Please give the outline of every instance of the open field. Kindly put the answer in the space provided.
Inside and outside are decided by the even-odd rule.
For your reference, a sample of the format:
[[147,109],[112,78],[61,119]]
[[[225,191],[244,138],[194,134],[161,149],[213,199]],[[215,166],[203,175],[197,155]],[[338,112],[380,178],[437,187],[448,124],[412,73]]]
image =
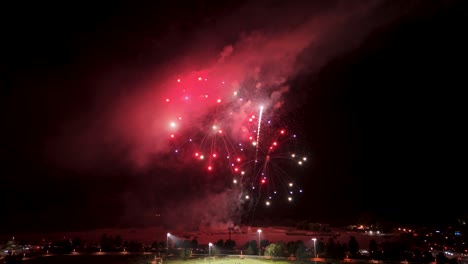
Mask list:
[[[59,255],[49,256],[27,259],[23,260],[23,263],[36,264],[84,264],[82,263],[92,264],[156,264],[157,262],[153,254],[129,254],[125,255],[119,254],[105,254],[101,255],[95,254],[91,255],[87,254],[85,255]],[[276,261],[271,260],[251,258],[227,257],[221,258],[192,258],[188,260],[163,260],[162,264],[272,264],[270,263],[281,264],[304,263],[302,262],[295,261],[275,260]]]

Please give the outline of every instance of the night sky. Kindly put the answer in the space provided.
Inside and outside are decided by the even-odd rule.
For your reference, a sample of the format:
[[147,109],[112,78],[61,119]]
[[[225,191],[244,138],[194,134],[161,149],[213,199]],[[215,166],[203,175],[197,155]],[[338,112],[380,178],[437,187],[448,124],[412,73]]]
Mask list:
[[[468,213],[463,183],[466,176],[465,107],[467,44],[466,37],[467,1],[326,1],[198,1],[170,1],[89,3],[80,1],[21,3],[1,6],[0,94],[1,98],[0,193],[2,209],[0,232],[71,230],[110,227],[161,225],[170,226],[223,225],[239,223],[246,207],[239,204],[238,190],[229,185],[233,176],[227,172],[206,172],[199,163],[189,158],[186,144],[176,156],[168,127],[169,116],[180,114],[192,121],[177,136],[192,133],[208,135],[203,126],[216,121],[225,126],[233,143],[241,140],[240,130],[246,114],[260,101],[265,104],[264,121],[271,120],[279,127],[262,127],[261,142],[269,140],[268,133],[284,126],[298,141],[279,146],[283,151],[295,149],[308,157],[302,168],[293,168],[284,162],[278,163],[276,181],[267,183],[281,190],[281,178],[294,178],[303,192],[295,196],[293,202],[277,202],[266,208],[261,202],[247,218],[259,223],[280,219],[352,225],[365,215],[383,221],[425,224],[449,222]],[[215,102],[184,104],[175,101],[184,82],[195,88],[198,76],[206,77],[206,91],[223,97],[237,88],[244,92],[245,100],[238,109],[231,105],[216,108]],[[214,83],[225,80],[227,85],[220,89]]]

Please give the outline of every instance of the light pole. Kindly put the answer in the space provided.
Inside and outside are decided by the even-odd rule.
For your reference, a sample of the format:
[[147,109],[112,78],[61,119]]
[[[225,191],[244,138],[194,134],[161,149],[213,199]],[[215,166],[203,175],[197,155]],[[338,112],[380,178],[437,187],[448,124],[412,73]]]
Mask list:
[[167,248],[166,253],[168,256],[169,252],[169,237],[172,235],[169,233],[167,233],[167,242],[166,244]]
[[312,238],[314,247],[314,258],[317,258],[316,247],[316,238]]
[[260,256],[261,247],[260,242],[260,237],[262,230],[260,229],[257,230],[258,234],[258,255]]
[[211,242],[207,245],[209,245],[209,258],[208,259],[210,264],[211,259],[210,261],[211,255],[211,248],[213,245]]

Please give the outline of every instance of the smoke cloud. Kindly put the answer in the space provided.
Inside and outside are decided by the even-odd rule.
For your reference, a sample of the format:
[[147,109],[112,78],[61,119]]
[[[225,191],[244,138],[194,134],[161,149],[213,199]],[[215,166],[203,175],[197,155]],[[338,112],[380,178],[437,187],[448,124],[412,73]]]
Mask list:
[[[161,210],[167,219],[192,219],[192,225],[206,225],[210,223],[229,223],[241,210],[238,204],[239,193],[229,189],[213,191],[215,185],[206,180],[196,193],[196,198],[189,199],[179,192],[176,199],[164,200],[167,189],[174,190],[184,184],[200,180],[193,176],[193,160],[170,158],[175,148],[171,143],[171,134],[181,137],[191,132],[205,133],[205,123],[217,123],[224,127],[233,143],[243,138],[244,120],[261,105],[265,108],[265,116],[276,119],[280,109],[286,112],[304,103],[299,98],[296,102],[287,101],[285,95],[301,94],[314,87],[295,87],[289,84],[300,74],[319,74],[320,69],[331,60],[355,49],[376,29],[386,26],[414,8],[415,2],[392,7],[390,1],[330,1],[325,5],[314,1],[306,2],[258,1],[247,3],[219,16],[212,14],[210,18],[189,32],[177,31],[160,38],[154,52],[167,54],[162,61],[153,61],[149,58],[142,73],[135,74],[130,65],[100,73],[93,102],[81,115],[71,117],[69,122],[63,125],[60,135],[49,140],[49,155],[55,164],[81,171],[98,171],[110,168],[126,168],[150,186],[145,192],[135,191],[133,195],[140,197],[126,202],[139,204],[142,200],[151,201],[149,205],[142,206],[141,211],[149,210],[154,211],[154,207],[165,205]],[[120,75],[128,75],[128,81],[122,84]],[[221,107],[218,99],[227,104]],[[171,210],[171,208],[185,208],[182,210]],[[233,99],[235,91],[240,94]],[[162,167],[165,173],[157,172]]]

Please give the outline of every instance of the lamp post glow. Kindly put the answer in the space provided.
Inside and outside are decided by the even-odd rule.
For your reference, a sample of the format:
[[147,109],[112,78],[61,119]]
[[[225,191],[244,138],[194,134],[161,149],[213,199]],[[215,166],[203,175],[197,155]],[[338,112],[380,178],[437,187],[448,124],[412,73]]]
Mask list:
[[314,258],[317,258],[316,249],[316,238],[312,238],[314,246]]
[[260,229],[257,230],[258,234],[258,255],[260,256],[261,247],[260,242],[260,237],[262,230]]
[[208,258],[209,264],[211,263],[211,258],[210,260],[211,256],[211,249],[213,245],[211,242],[207,245],[209,245],[209,257]]
[[169,233],[167,233],[167,244],[166,242],[167,249],[166,253],[168,256],[169,252],[169,237],[172,235]]

